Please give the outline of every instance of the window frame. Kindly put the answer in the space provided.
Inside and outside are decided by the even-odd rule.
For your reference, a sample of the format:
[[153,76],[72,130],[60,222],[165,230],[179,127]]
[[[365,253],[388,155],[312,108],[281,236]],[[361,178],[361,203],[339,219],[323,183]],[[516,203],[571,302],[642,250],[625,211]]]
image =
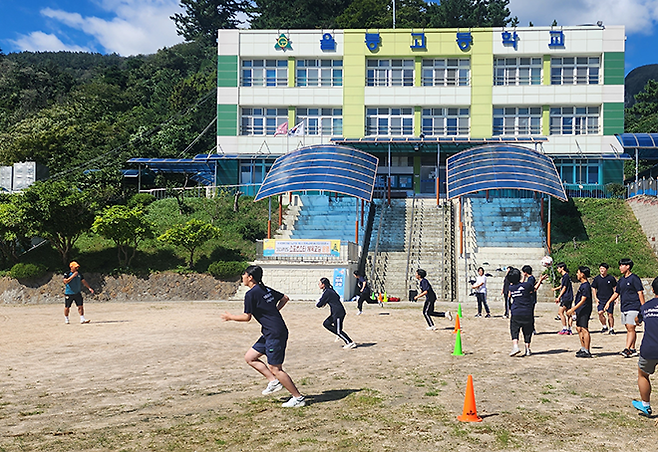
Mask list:
[[[601,135],[601,114],[602,108],[599,106],[551,106],[549,112],[549,135]],[[566,134],[565,130],[570,130]]]
[[366,60],[366,87],[412,86],[414,86],[415,74],[415,63],[413,59],[397,58],[384,59],[370,58]]
[[[342,108],[324,107],[298,107],[296,110],[296,122],[305,121],[305,135],[314,136],[342,136],[343,130],[343,123]],[[313,112],[317,109],[317,113]]]
[[551,85],[595,85],[602,84],[602,59],[600,55],[598,56],[583,56],[561,57],[552,57],[550,64],[550,81]]
[[273,136],[279,126],[288,120],[288,112],[287,108],[277,107],[242,107],[240,114],[240,136]]
[[[414,111],[413,107],[366,107],[365,136],[413,136],[414,126]],[[398,129],[401,133],[395,133]],[[385,133],[380,133],[385,129]],[[395,124],[399,122],[399,126]]]
[[[540,57],[499,57],[494,59],[494,86],[526,86],[541,85],[543,77],[543,59]],[[527,70],[527,76],[523,77],[523,73]]]
[[434,59],[423,59],[421,65],[421,86],[471,86],[471,67],[469,58],[436,58]]
[[[470,136],[470,107],[428,107],[421,110],[421,132],[426,136]],[[434,133],[439,130],[442,133]]]
[[288,87],[288,61],[284,59],[243,59],[240,64],[240,87]]
[[492,118],[492,136],[526,136],[541,135],[542,129],[543,112],[541,106],[519,107],[502,106],[498,107],[494,106]]
[[[343,86],[343,61],[339,59],[298,59],[295,63],[295,86],[302,87],[334,87]],[[309,77],[309,72],[314,72],[318,71],[314,78]],[[315,84],[308,83],[309,80],[315,80]]]

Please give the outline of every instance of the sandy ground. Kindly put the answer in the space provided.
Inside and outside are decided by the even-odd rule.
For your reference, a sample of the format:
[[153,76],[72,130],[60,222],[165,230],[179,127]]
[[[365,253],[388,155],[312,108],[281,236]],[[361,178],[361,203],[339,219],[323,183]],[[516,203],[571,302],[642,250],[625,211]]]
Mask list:
[[[241,313],[240,302],[177,302],[101,303],[88,302],[86,315],[93,322],[80,326],[76,312],[70,325],[64,325],[61,305],[0,305],[0,451],[65,450],[310,450],[380,451],[489,450],[516,448],[532,451],[619,451],[656,450],[658,431],[653,420],[639,417],[629,403],[636,397],[637,358],[623,359],[624,335],[601,335],[598,320],[591,320],[594,359],[575,359],[578,337],[558,336],[555,304],[538,305],[537,334],[533,339],[533,356],[510,358],[509,322],[501,317],[502,306],[493,302],[494,319],[474,318],[474,303],[463,304],[463,356],[452,356],[455,340],[452,321],[437,319],[438,331],[426,331],[419,303],[391,303],[383,308],[367,305],[363,316],[356,316],[354,303],[347,303],[346,330],[360,346],[347,351],[320,325],[329,312],[304,302],[290,302],[283,312],[291,334],[285,366],[310,404],[302,409],[283,409],[279,405],[289,397],[286,390],[267,396],[260,395],[267,382],[243,362],[243,354],[259,336],[258,323],[221,322],[219,314],[225,310]],[[484,420],[480,423],[460,423],[455,418],[462,413],[467,375],[473,374],[478,413]],[[454,303],[437,308],[457,308]]]

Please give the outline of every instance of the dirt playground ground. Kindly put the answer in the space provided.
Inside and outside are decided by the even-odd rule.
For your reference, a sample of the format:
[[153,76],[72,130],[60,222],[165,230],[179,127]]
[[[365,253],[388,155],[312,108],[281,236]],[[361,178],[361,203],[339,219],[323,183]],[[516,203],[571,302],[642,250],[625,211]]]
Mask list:
[[[221,322],[221,311],[241,312],[241,302],[95,302],[91,299],[85,304],[90,324],[80,326],[76,312],[70,325],[64,325],[61,304],[0,306],[0,451],[354,451],[480,451],[514,449],[528,451],[653,451],[658,443],[656,420],[639,417],[630,402],[637,397],[637,358],[623,359],[618,353],[624,346],[624,335],[601,335],[598,320],[591,320],[594,359],[575,359],[578,337],[558,336],[555,304],[540,303],[532,356],[510,358],[509,322],[501,317],[501,304],[493,302],[494,319],[474,318],[474,302],[463,304],[463,356],[452,356],[455,343],[452,321],[437,319],[438,331],[426,331],[419,303],[391,303],[383,308],[367,305],[363,316],[356,316],[354,303],[347,303],[346,330],[360,346],[347,351],[320,325],[329,312],[308,302],[290,302],[282,312],[291,332],[285,366],[309,402],[305,408],[287,409],[279,405],[289,397],[285,390],[266,397],[260,394],[267,382],[244,362],[243,355],[259,336],[258,323]],[[463,424],[456,419],[462,412],[468,374],[473,376],[478,413],[484,422]]]

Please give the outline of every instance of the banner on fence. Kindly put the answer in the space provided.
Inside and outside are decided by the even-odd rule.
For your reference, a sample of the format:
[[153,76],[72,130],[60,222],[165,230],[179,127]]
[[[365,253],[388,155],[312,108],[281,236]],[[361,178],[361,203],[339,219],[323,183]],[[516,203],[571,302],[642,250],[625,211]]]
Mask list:
[[319,256],[331,256],[340,257],[340,240],[288,240],[266,239],[263,244],[263,256],[290,256],[294,255]]

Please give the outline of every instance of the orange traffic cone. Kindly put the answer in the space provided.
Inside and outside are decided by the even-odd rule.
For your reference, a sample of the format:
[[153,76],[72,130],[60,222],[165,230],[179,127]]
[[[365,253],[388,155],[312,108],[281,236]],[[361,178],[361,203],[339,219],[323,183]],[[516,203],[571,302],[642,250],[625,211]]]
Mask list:
[[474,392],[473,382],[472,375],[468,375],[466,392],[463,410],[463,414],[457,417],[458,420],[464,422],[480,422],[483,420],[477,414]]
[[460,318],[458,313],[455,318],[455,325],[454,329],[453,334],[456,334],[461,329],[460,326]]

